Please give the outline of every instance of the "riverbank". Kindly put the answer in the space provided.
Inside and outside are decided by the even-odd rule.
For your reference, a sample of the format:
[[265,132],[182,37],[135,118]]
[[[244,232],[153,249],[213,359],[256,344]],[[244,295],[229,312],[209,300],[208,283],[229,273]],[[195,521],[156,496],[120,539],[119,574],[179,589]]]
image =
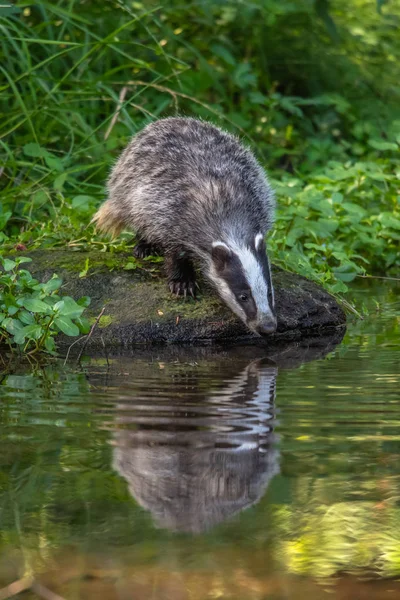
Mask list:
[[[55,273],[63,279],[62,292],[76,298],[87,295],[92,299],[86,315],[93,321],[102,313],[97,325],[89,339],[85,339],[89,350],[106,346],[125,349],[141,344],[189,343],[194,344],[229,343],[251,343],[268,345],[280,340],[296,340],[310,336],[314,337],[344,326],[346,319],[344,312],[333,297],[314,283],[304,278],[274,267],[273,272],[278,319],[278,332],[263,340],[250,332],[219,300],[214,293],[203,284],[198,300],[171,297],[162,273],[162,266],[159,262],[139,261],[126,254],[111,254],[99,252],[73,252],[58,250],[38,250],[27,254],[32,260],[29,266],[31,272],[38,280],[45,281]],[[73,339],[59,335],[58,344],[61,349],[70,345]]]

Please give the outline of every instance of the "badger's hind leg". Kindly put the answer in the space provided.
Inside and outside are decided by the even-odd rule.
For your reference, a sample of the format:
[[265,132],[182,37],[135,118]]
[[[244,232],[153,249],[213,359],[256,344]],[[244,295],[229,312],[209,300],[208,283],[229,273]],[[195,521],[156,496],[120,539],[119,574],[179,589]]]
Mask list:
[[149,243],[141,237],[138,237],[138,241],[133,251],[134,258],[142,259],[152,255],[157,255],[161,254],[161,249],[157,245]]
[[196,295],[196,286],[197,286],[195,270],[192,261],[186,252],[183,249],[181,250],[170,251],[165,254],[165,268],[168,281],[168,285],[171,292],[177,295],[183,295],[186,297],[189,293],[194,299]]

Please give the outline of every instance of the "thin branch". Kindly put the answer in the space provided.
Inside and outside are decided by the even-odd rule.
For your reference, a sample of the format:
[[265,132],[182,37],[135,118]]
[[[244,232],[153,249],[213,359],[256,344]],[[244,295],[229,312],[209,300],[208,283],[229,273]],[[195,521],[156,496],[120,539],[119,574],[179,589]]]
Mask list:
[[121,90],[119,95],[118,102],[116,110],[108,127],[104,135],[105,142],[108,138],[117,121],[122,108],[123,102],[124,104],[125,97],[128,91],[128,87],[124,86]]
[[247,138],[255,145],[257,145],[255,141],[246,131],[223,114],[218,111],[211,106],[201,101],[194,97],[184,93],[176,91],[164,86],[154,83],[146,82],[139,80],[134,80],[126,82],[129,85],[150,87],[164,93],[167,93],[173,98],[176,110],[177,108],[177,98],[183,98],[191,101],[202,106],[202,107],[206,109],[220,118],[228,122],[237,129]]
[[400,278],[392,277],[381,276],[363,275],[358,275],[356,276],[360,278],[373,279],[377,279],[393,281],[400,281]]
[[138,110],[142,112],[146,115],[151,117],[151,118],[155,120],[158,118],[155,114],[141,106],[130,101],[128,101],[128,105],[129,104]]
[[357,311],[355,307],[342,297],[340,296],[338,296],[339,300],[343,305],[346,308],[351,312],[357,316],[360,320],[364,320],[364,317]]
[[106,358],[107,365],[108,367],[110,366],[109,361],[107,348],[102,335],[100,338],[102,343]]
[[82,336],[76,340],[69,346],[66,357],[64,361],[63,366],[65,367],[66,364],[68,360],[70,351],[73,346],[82,340],[85,339],[86,336]]
[[88,334],[79,354],[76,362],[79,362],[84,351],[91,337],[101,318],[104,312],[106,307],[104,306],[95,321],[90,330],[89,334]]

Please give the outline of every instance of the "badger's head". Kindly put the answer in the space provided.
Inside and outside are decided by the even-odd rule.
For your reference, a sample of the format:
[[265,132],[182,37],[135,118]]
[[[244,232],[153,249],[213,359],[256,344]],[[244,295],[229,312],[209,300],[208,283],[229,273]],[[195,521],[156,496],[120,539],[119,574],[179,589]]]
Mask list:
[[274,294],[270,271],[270,267],[263,235],[259,232],[248,245],[242,245],[229,241],[215,241],[212,245],[210,270],[209,277],[221,297],[234,313],[238,315],[250,329],[260,335],[265,335],[275,332],[277,327],[274,299]]

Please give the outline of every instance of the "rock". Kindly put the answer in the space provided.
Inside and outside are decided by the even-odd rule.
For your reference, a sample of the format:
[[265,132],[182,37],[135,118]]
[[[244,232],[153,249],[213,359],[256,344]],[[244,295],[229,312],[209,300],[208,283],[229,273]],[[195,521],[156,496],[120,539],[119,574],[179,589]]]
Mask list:
[[[137,344],[150,343],[186,343],[207,344],[215,342],[250,343],[269,345],[278,341],[323,336],[345,324],[345,314],[334,298],[324,290],[312,282],[302,277],[274,267],[273,274],[278,320],[278,331],[267,338],[260,338],[251,333],[219,300],[214,293],[203,285],[201,295],[197,300],[172,297],[161,274],[159,264],[148,260],[136,261],[131,255],[96,252],[77,252],[52,249],[35,251],[23,254],[32,258],[29,269],[38,280],[45,281],[56,272],[63,280],[63,294],[77,298],[90,295],[92,302],[85,314],[94,319],[105,306],[104,314],[89,341],[87,347],[93,349],[102,347],[129,348]],[[61,348],[70,344],[72,339],[62,336],[58,338]]]

